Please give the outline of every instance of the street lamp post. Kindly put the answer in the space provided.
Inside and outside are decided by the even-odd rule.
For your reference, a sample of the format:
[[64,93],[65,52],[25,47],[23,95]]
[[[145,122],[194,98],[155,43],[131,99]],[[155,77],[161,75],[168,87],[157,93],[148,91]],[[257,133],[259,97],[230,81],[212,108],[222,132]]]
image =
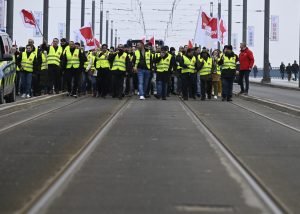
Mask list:
[[70,21],[71,17],[70,19],[71,13],[71,0],[66,0],[66,38],[69,42],[70,38]]
[[44,0],[43,11],[44,15],[43,16],[43,34],[44,38],[46,41],[47,43],[48,41],[48,25],[49,9],[49,0]]
[[100,40],[99,39],[100,43],[104,42],[102,41],[103,35],[103,0],[101,0],[100,3],[100,31],[99,35],[100,34],[99,38]]
[[210,16],[213,17],[213,2],[210,2]]
[[231,45],[232,27],[232,0],[228,0],[228,45]]
[[113,20],[111,20],[111,48],[113,45]]
[[92,3],[92,26],[93,34],[95,34],[95,0],[93,0]]
[[85,0],[81,0],[81,26],[82,28],[85,24]]
[[109,11],[106,11],[106,44],[108,45],[109,30]]
[[[221,0],[218,0],[218,18],[220,22],[221,19]],[[220,51],[221,44],[220,46],[220,41],[218,41],[218,48]],[[219,33],[220,35],[220,30],[219,30],[218,34],[219,38],[220,36]]]
[[12,40],[13,38],[13,29],[14,7],[14,0],[8,0],[7,3],[6,25],[6,31],[9,35],[11,38]]
[[271,81],[270,77],[269,54],[269,40],[270,28],[269,30],[270,24],[270,0],[265,0],[265,4],[264,21],[264,72],[263,76],[262,83],[270,83]]
[[242,43],[243,42],[247,43],[247,0],[243,0],[243,39]]
[[115,46],[116,48],[118,44],[117,43],[117,29],[115,29]]

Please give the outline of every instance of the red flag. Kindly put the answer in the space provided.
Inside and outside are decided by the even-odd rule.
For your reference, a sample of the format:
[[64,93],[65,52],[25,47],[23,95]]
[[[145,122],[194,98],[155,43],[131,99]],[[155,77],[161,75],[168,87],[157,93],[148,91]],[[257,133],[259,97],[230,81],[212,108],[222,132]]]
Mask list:
[[101,44],[100,43],[95,37],[95,42],[97,47],[99,48]]
[[95,49],[98,45],[97,46],[97,42],[99,43],[94,37],[92,29],[93,28],[89,26],[85,26],[81,28],[80,28],[78,33],[81,38],[85,43],[85,50],[87,51]]
[[154,45],[155,47],[155,37],[154,36],[149,39],[149,43],[151,43],[153,47]]
[[188,48],[193,48],[193,44],[191,40],[189,40],[188,44]]
[[141,40],[141,41],[144,45],[146,42],[146,36],[143,36]]
[[219,30],[220,32],[220,37],[222,38],[220,38],[222,45],[224,42],[224,35],[226,31],[227,33],[227,29],[225,28],[223,19],[221,19],[220,22]]
[[218,39],[218,19],[216,18],[212,18],[209,23],[208,25],[211,29],[211,38],[214,39]]
[[202,15],[202,29],[204,29],[208,26],[210,21],[211,21],[211,18],[208,16],[207,15],[205,12],[202,12],[201,17]]
[[21,11],[21,16],[25,27],[34,28],[36,27],[36,21],[33,14],[31,14],[33,13],[27,10],[23,9]]

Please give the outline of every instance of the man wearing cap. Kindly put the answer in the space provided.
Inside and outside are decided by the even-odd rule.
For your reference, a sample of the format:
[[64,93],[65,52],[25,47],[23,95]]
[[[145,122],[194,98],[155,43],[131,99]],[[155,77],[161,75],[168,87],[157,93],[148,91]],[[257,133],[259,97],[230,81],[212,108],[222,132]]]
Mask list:
[[153,56],[150,50],[145,48],[144,43],[140,41],[137,45],[137,50],[136,50],[133,58],[134,72],[137,72],[138,76],[138,82],[139,96],[140,100],[145,100],[146,91],[147,91],[152,69],[153,60]]
[[231,50],[233,49],[231,45],[225,45],[223,51],[224,53],[218,63],[221,67],[222,90],[222,101],[232,101],[232,97],[233,83],[236,73],[238,58],[238,56]]

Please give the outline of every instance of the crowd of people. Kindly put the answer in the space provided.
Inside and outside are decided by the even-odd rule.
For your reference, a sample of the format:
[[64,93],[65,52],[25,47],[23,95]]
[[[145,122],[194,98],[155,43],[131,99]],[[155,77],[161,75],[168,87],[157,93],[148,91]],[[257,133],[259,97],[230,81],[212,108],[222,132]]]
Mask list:
[[[232,93],[235,76],[239,75],[241,89],[240,94],[248,94],[249,86],[249,75],[254,63],[254,58],[252,53],[247,47],[245,43],[241,43],[241,51],[239,56],[234,53],[231,45],[226,45],[222,51],[217,49],[213,51],[201,47],[190,48],[186,46],[179,47],[178,51],[174,48],[155,46],[150,43],[139,42],[136,47],[119,44],[117,48],[111,47],[110,50],[105,43],[99,48],[85,52],[81,44],[61,39],[54,38],[51,45],[45,43],[36,48],[33,40],[29,39],[25,48],[18,48],[14,47],[14,51],[17,68],[17,91],[23,99],[44,94],[58,94],[65,91],[68,96],[76,97],[89,94],[95,97],[111,97],[121,99],[125,96],[138,95],[139,100],[145,100],[152,95],[158,99],[166,100],[172,94],[180,96],[185,100],[199,98],[203,100],[220,98],[224,101],[232,101]],[[239,63],[239,73],[237,67]]]
[[[280,72],[282,80],[286,77],[284,76],[287,75],[288,82],[289,81],[294,80],[292,81],[297,81],[298,77],[299,69],[299,64],[298,66],[296,59],[293,64],[289,63],[288,64],[287,66],[282,62],[280,66]],[[294,75],[294,78],[292,78],[292,75]]]

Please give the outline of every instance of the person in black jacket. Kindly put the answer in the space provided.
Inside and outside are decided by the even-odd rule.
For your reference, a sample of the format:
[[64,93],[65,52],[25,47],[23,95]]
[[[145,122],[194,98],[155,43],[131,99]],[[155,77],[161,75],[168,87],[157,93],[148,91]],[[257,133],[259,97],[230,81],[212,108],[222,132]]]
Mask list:
[[297,60],[295,60],[292,66],[292,71],[294,75],[294,76],[293,80],[296,81],[297,81],[297,77],[299,72],[299,66],[296,61]]
[[283,62],[281,62],[280,68],[280,72],[282,80],[284,79],[285,66]]

